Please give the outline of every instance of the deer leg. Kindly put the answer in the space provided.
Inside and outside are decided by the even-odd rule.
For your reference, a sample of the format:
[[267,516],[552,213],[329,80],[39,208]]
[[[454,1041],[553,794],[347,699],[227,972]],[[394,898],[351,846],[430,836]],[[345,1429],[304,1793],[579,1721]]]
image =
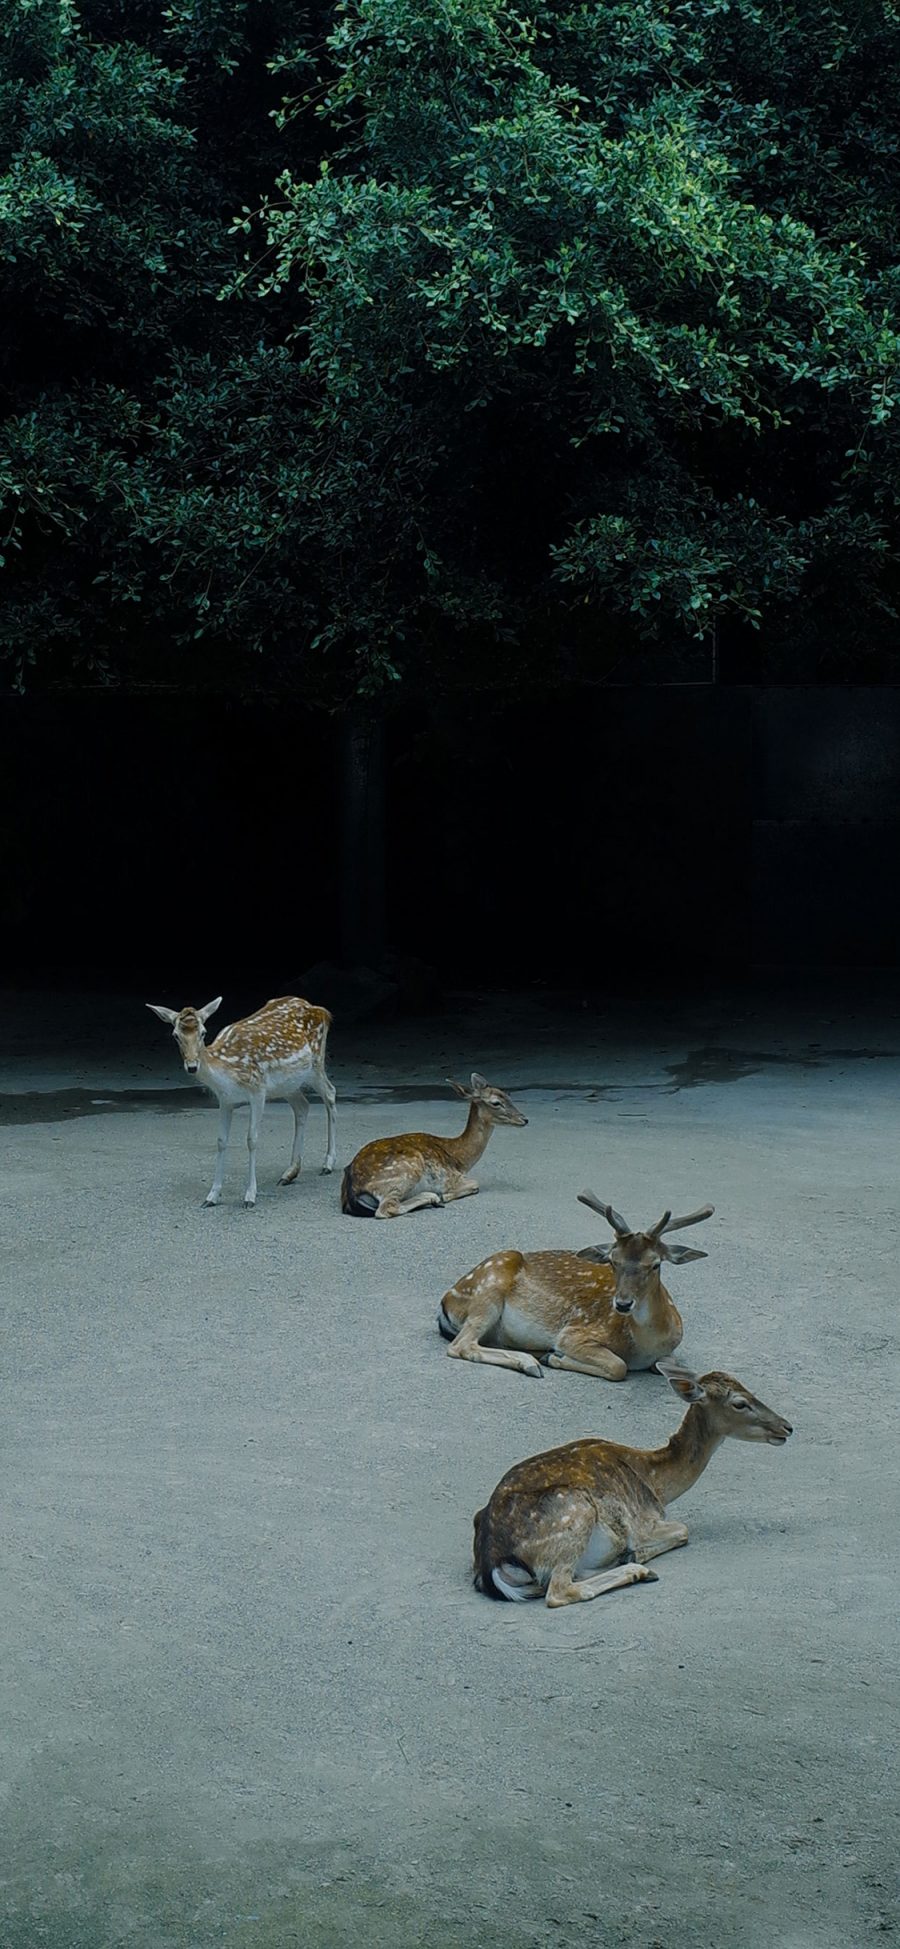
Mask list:
[[336,1091],[324,1071],[317,1071],[313,1080],[313,1086],[317,1091],[324,1105],[326,1120],[326,1154],[322,1169],[324,1173],[331,1173],[334,1168],[336,1153]]
[[563,1328],[557,1337],[553,1348],[545,1357],[545,1365],[573,1372],[578,1372],[612,1381],[623,1380],[628,1372],[626,1363],[608,1347],[575,1329]]
[[405,1199],[387,1196],[382,1197],[373,1215],[376,1218],[386,1219],[408,1214],[422,1208],[443,1206],[444,1200],[441,1193],[434,1191],[425,1191]]
[[657,1556],[687,1544],[689,1539],[687,1527],[679,1521],[661,1522],[646,1538],[636,1545],[634,1553],[637,1561],[643,1563]]
[[474,1341],[460,1347],[458,1343],[450,1344],[446,1350],[449,1356],[484,1364],[499,1366],[520,1372],[530,1377],[543,1378],[543,1372],[540,1362],[527,1352],[488,1347],[484,1347]]
[[213,1183],[205,1200],[206,1206],[215,1206],[220,1202],[224,1173],[225,1159],[234,1109],[224,1104],[220,1104],[217,1140],[217,1158]]
[[244,1199],[244,1205],[251,1208],[255,1205],[257,1196],[256,1155],[259,1130],[265,1099],[264,1094],[250,1098],[247,1141],[248,1153],[248,1179]]
[[289,1105],[293,1118],[293,1138],[290,1164],[279,1181],[282,1186],[295,1182],[301,1170],[303,1145],[306,1123],[309,1111],[309,1102],[301,1091],[289,1100]]
[[543,1378],[542,1368],[538,1360],[528,1352],[481,1346],[480,1339],[498,1323],[503,1312],[504,1298],[491,1297],[484,1299],[478,1307],[471,1310],[464,1324],[446,1349],[448,1356],[478,1363],[494,1365],[518,1371],[531,1377]]
[[445,1188],[444,1195],[444,1202],[453,1201],[477,1194],[480,1188],[474,1179],[460,1177]]
[[656,1573],[637,1563],[631,1563],[575,1581],[571,1564],[557,1566],[552,1573],[545,1600],[547,1607],[556,1608],[582,1601],[588,1601],[612,1591],[636,1583],[658,1580]]

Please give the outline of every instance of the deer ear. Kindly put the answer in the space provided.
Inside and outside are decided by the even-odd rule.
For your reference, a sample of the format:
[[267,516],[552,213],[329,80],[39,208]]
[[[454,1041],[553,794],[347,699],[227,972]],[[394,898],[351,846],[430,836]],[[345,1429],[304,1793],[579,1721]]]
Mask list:
[[145,1004],[149,1009],[156,1014],[158,1018],[170,1025],[174,1024],[177,1018],[177,1012],[162,1005],[150,1004]]
[[576,1255],[579,1259],[594,1262],[600,1264],[609,1264],[611,1247],[603,1244],[581,1249]]
[[220,996],[204,1006],[200,1008],[197,1012],[201,1020],[205,1023],[218,1009],[221,1005],[222,997]]
[[661,1251],[666,1260],[675,1265],[679,1265],[690,1261],[702,1259],[708,1256],[708,1253],[700,1249],[679,1245],[669,1245],[666,1241],[661,1241]]
[[476,1072],[471,1072],[471,1091],[475,1093],[491,1088],[486,1078]]
[[677,1362],[661,1360],[656,1363],[657,1369],[666,1379],[677,1394],[688,1403],[703,1401],[706,1397],[701,1380],[692,1370],[679,1366]]
[[469,1099],[471,1092],[464,1086],[450,1078],[446,1079],[448,1084],[457,1094],[465,1099]]

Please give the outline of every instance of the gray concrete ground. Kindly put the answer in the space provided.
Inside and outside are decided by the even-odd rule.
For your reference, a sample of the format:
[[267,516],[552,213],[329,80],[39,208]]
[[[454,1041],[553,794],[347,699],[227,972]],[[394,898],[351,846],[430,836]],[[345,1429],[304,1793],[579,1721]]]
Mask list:
[[[477,1066],[520,1098],[530,1127],[497,1133],[481,1165],[479,1198],[383,1226],[340,1218],[337,1179],[318,1176],[324,1120],[313,1108],[301,1184],[275,1188],[289,1148],[287,1111],[274,1106],[262,1126],[259,1206],[242,1210],[243,1130],[218,1211],[200,1208],[213,1166],[216,1112],[178,1070],[168,1038],[138,1001],[6,997],[3,1122],[5,1512],[0,1610],[3,1827],[0,1896],[1,1949],[280,1949],[280,1945],[626,1945],[633,1949],[855,1949],[895,1930],[893,1764],[896,1733],[896,1348],[900,1031],[890,993],[872,1010],[743,1000],[594,1010],[566,999],[467,1001],[433,1021],[333,1031],[340,1159],[389,1129],[459,1126],[441,1078]],[[505,1469],[524,1454],[588,1432],[656,1444],[678,1423],[679,1405],[658,1375],[614,1385],[556,1372],[540,1381],[448,1361],[434,1326],[438,1297],[457,1275],[498,1245],[585,1244],[604,1229],[574,1198],[586,1183],[638,1222],[712,1199],[708,1261],[672,1273],[692,1362],[728,1368],[796,1424],[785,1451],[728,1444],[680,1506],[692,1546],[659,1562],[659,1582],[564,1612],[488,1603],[470,1587],[470,1518]]]

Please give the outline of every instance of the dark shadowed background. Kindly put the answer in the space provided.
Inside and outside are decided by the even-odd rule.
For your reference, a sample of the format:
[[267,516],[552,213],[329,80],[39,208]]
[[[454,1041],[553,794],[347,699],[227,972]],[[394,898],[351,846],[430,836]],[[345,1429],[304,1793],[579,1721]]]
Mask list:
[[[450,985],[573,981],[601,988],[630,973],[652,982],[773,967],[895,967],[900,957],[895,891],[900,840],[900,691],[894,687],[691,685],[604,688],[535,705],[397,717],[388,726],[386,762],[386,880],[390,945],[431,963]],[[228,977],[291,985],[310,964],[339,954],[341,865],[338,730],[330,719],[287,706],[97,692],[3,699],[0,785],[0,892],[7,978],[117,986],[165,981],[181,992]]]

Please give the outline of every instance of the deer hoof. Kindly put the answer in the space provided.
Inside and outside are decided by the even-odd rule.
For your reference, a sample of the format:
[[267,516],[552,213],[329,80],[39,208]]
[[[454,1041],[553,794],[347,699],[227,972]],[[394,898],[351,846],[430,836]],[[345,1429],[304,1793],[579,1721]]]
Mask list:
[[659,1580],[658,1573],[647,1566],[637,1564],[629,1565],[629,1581],[633,1583]]

